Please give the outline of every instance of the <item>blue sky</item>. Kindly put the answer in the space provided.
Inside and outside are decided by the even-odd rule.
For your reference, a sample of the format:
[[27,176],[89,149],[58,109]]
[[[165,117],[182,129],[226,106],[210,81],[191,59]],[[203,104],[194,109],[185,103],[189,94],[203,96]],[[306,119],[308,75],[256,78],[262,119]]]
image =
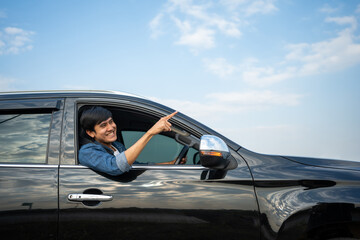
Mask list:
[[121,1],[66,1],[24,1],[0,0],[0,91],[28,90],[89,89],[124,91],[147,97],[176,109],[215,129],[241,145],[253,151],[263,153],[308,156],[353,160],[360,161],[360,36],[359,31],[360,1],[349,0],[345,1],[245,0],[195,1],[188,0],[156,1],[125,0]]

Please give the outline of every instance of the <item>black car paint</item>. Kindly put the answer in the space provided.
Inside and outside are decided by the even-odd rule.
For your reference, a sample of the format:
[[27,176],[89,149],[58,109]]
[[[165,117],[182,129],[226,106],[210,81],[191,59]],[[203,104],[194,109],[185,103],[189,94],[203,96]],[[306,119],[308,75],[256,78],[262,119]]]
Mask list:
[[[360,208],[359,202],[360,196],[360,187],[359,178],[360,172],[357,170],[348,170],[330,167],[320,167],[289,160],[289,157],[261,155],[242,148],[238,152],[247,162],[254,178],[254,184],[257,197],[259,204],[259,209],[261,216],[261,232],[265,239],[291,239],[295,236],[299,239],[325,239],[333,237],[354,237],[359,238]],[[324,166],[326,160],[320,160]],[[360,163],[351,163],[359,167]],[[314,158],[314,162],[319,161]],[[332,160],[328,160],[330,165]]]
[[[105,193],[113,196],[115,200],[102,204],[92,213],[96,213],[91,223],[85,223],[88,219],[88,211],[84,210],[86,206],[70,204],[60,201],[59,228],[60,236],[96,235],[96,225],[101,225],[104,230],[100,232],[109,236],[122,236],[122,232],[126,232],[126,238],[142,239],[151,236],[155,238],[166,238],[170,234],[171,238],[200,238],[212,239],[225,236],[229,239],[238,238],[243,235],[251,239],[259,239],[257,205],[252,185],[230,185],[223,188],[216,184],[222,180],[215,179],[206,181],[201,181],[202,170],[173,170],[169,167],[164,170],[147,170],[138,174],[136,169],[115,179],[119,182],[125,182],[124,185],[114,184],[114,177],[103,176],[86,168],[86,174],[81,174],[85,169],[66,166],[61,164],[59,172],[60,173],[59,198],[64,199],[70,193],[82,192],[86,189],[100,189]],[[159,117],[174,110],[165,111],[156,106],[131,102],[108,99],[107,100],[90,98],[85,99],[73,98],[67,98],[65,102],[63,131],[64,135],[64,163],[74,166],[76,159],[75,148],[71,147],[76,143],[73,132],[75,125],[76,112],[74,106],[84,104],[103,104],[140,109],[145,112],[158,114]],[[237,171],[231,174],[243,174],[231,180],[229,173],[225,178],[229,183],[241,179],[251,183],[251,176],[245,163],[239,158],[242,163]],[[69,214],[76,217],[76,221],[80,223],[75,225],[70,222],[72,233],[67,226]],[[195,129],[189,122],[185,123],[173,121],[179,126]],[[105,218],[100,216],[108,215],[111,209],[119,211],[119,213]],[[112,185],[115,190],[106,193],[102,188]],[[167,233],[158,230],[158,228],[172,229],[173,233]],[[86,179],[86,176],[98,183],[98,186]],[[198,128],[194,133],[200,135],[199,131],[205,132]],[[123,214],[133,216],[124,219]],[[135,175],[137,180],[129,180]],[[79,189],[75,187],[80,180]],[[217,231],[209,231],[217,227]],[[131,228],[125,223],[130,222]],[[204,217],[199,218],[196,213]],[[114,227],[116,223],[120,226]]]
[[[223,136],[181,113],[172,122],[199,137],[204,134],[212,134],[220,137],[229,145],[233,157],[238,161],[238,168],[224,172],[204,169],[187,169],[167,168],[149,169],[135,168],[128,173],[117,177],[111,177],[93,171],[85,167],[77,165],[77,114],[78,104],[102,104],[134,108],[160,117],[174,110],[141,98],[110,93],[88,92],[52,92],[41,93],[4,94],[0,95],[0,111],[15,111],[19,109],[42,109],[37,104],[41,99],[49,101],[48,107],[54,110],[49,139],[47,165],[30,165],[0,164],[0,229],[2,236],[10,236],[14,239],[82,239],[116,238],[139,239],[145,238],[172,239],[306,239],[329,239],[337,237],[360,238],[360,216],[359,212],[360,194],[360,181],[359,163],[352,162],[344,167],[321,160],[321,164],[314,164],[315,159],[305,159],[257,154],[241,147]],[[67,200],[68,194],[83,192],[99,191],[114,196],[113,201],[102,203],[96,206],[88,206],[89,203],[74,203]],[[207,171],[211,171],[210,178],[203,179]]]

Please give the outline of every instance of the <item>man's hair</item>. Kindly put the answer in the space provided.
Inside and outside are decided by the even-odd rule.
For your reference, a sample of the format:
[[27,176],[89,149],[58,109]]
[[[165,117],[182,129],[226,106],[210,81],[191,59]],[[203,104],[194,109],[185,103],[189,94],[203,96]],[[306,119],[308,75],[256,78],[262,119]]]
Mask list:
[[112,117],[112,113],[108,110],[103,107],[98,106],[94,106],[92,107],[86,108],[82,111],[80,119],[80,124],[82,128],[86,131],[87,130],[94,131],[94,126]]

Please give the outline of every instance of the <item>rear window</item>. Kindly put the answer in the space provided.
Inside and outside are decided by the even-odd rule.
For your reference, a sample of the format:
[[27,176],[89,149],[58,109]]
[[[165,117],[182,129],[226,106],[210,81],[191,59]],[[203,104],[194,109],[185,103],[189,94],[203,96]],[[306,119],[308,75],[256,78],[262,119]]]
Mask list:
[[46,158],[48,139],[50,123],[51,123],[51,113],[42,113],[40,114],[0,114],[0,163],[46,163]]

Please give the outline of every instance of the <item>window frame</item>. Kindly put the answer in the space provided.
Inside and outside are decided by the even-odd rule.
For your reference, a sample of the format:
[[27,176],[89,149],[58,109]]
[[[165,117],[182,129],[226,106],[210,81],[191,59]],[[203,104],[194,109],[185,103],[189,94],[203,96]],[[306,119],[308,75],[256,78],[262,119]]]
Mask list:
[[4,162],[0,163],[0,167],[12,167],[19,168],[17,167],[25,168],[29,167],[44,168],[54,168],[58,167],[59,162],[60,148],[60,141],[62,120],[63,98],[36,98],[32,99],[12,99],[0,100],[0,115],[11,114],[43,114],[45,113],[50,115],[50,120],[48,130],[46,145],[45,162],[40,163],[28,162]]
[[[80,165],[78,160],[79,142],[79,138],[78,134],[80,126],[79,125],[79,111],[81,107],[86,106],[101,106],[111,108],[115,108],[134,111],[160,119],[160,118],[169,114],[175,110],[169,109],[164,109],[148,104],[141,103],[135,102],[131,102],[127,100],[115,99],[109,99],[85,98],[80,99],[75,99],[74,104],[75,108],[74,125],[75,157],[76,155],[75,165],[69,166],[64,167],[71,168],[75,167],[78,168],[88,168],[88,167]],[[209,169],[199,164],[197,165],[190,164],[182,165],[149,165],[136,164],[132,165],[132,170],[206,170]],[[196,127],[192,128],[192,124],[182,122],[180,118],[175,115],[170,121],[173,125],[187,132],[194,137],[198,139],[204,134],[199,131],[195,130]],[[183,131],[178,129],[179,132]]]

